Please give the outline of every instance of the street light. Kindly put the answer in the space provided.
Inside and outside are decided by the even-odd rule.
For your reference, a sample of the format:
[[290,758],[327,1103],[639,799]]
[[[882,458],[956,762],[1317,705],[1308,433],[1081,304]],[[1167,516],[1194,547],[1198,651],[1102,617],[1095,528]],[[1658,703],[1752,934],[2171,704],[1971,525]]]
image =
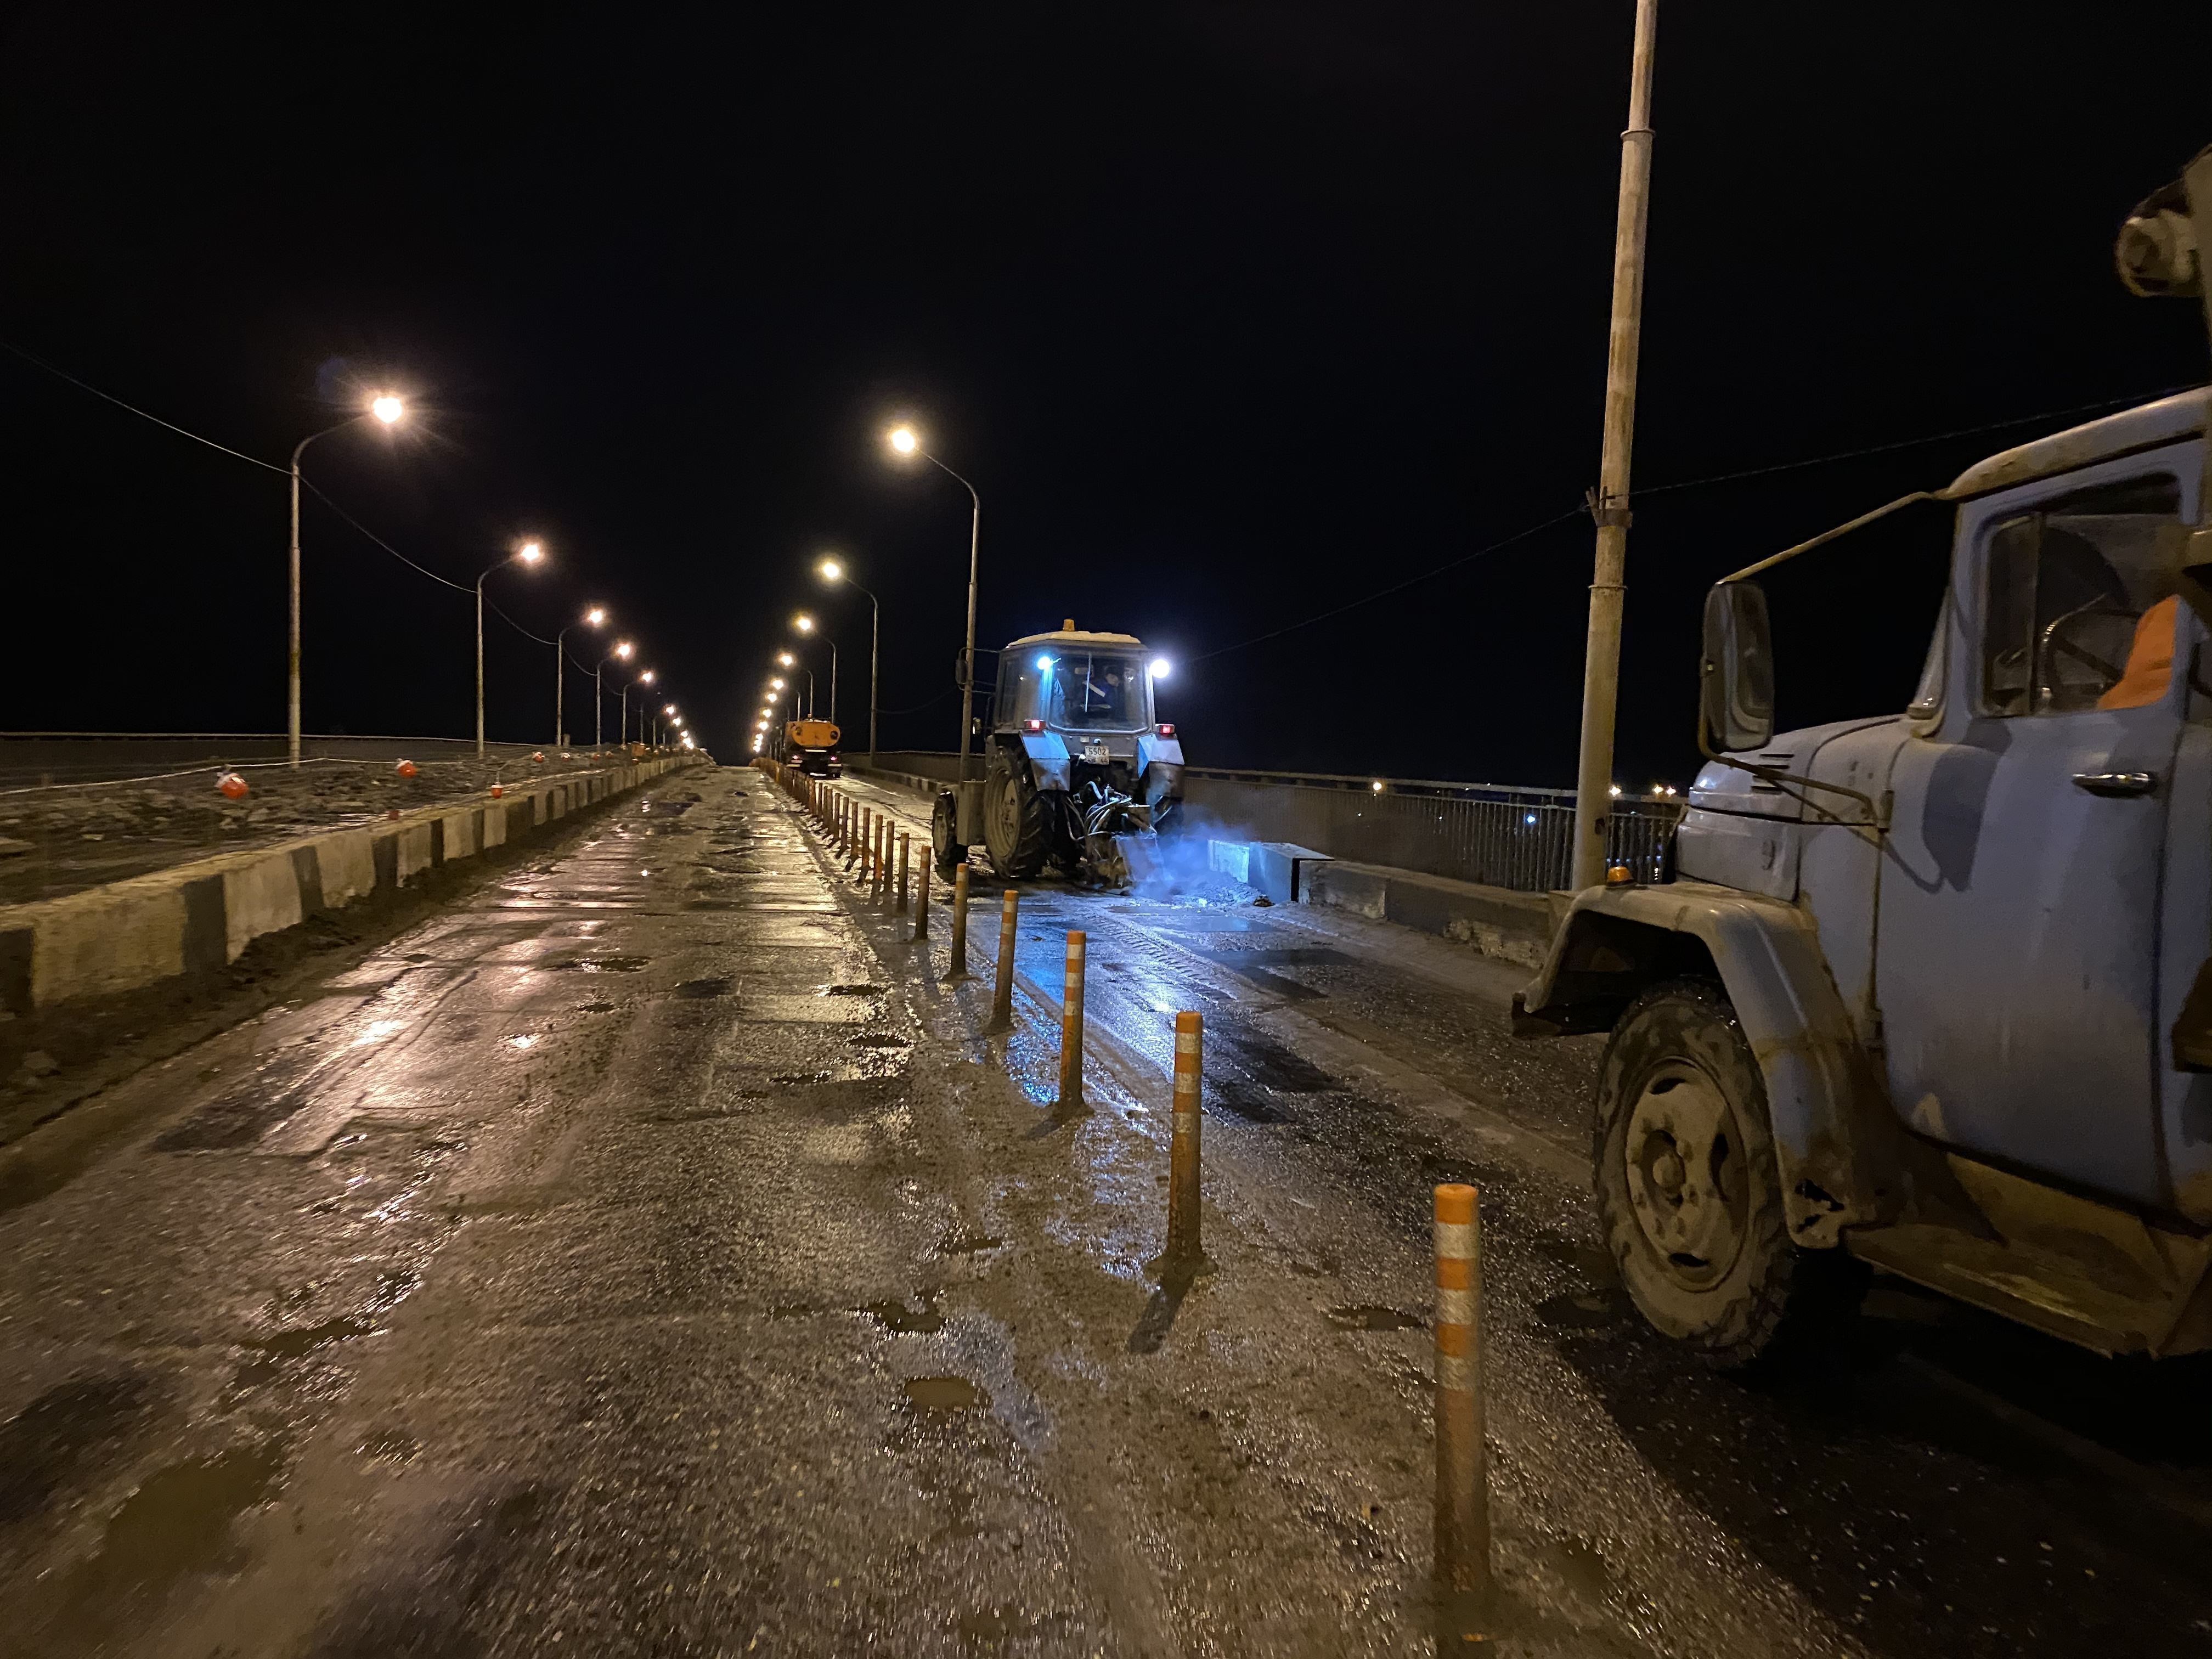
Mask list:
[[[818,624],[811,614],[802,612],[793,616],[792,625],[800,634],[811,635],[818,631]],[[823,642],[829,646],[832,658],[832,686],[830,719],[835,720],[835,692],[837,663],[837,653],[835,642],[825,633],[823,636]],[[805,670],[808,678],[808,688],[805,709],[807,718],[812,718],[814,709],[814,678],[809,667]]]
[[635,678],[623,687],[620,705],[620,733],[617,744],[626,744],[628,740],[627,720],[627,694],[631,686],[640,684],[650,685],[655,681],[654,671],[647,670]]
[[594,749],[599,748],[603,741],[602,708],[603,698],[601,675],[605,662],[611,659],[619,659],[626,663],[632,655],[635,647],[629,641],[617,642],[594,666]]
[[[878,712],[878,663],[879,640],[880,610],[876,595],[852,580],[849,570],[837,559],[827,556],[817,564],[817,573],[825,582],[834,584],[842,581],[869,599],[872,605],[870,714],[868,752],[872,764],[877,749]],[[836,719],[836,687],[834,653],[830,718]]]
[[[563,698],[565,684],[565,656],[562,645],[566,632],[579,623],[572,622],[556,632],[556,748],[565,746],[567,743],[563,715]],[[596,629],[604,624],[606,616],[605,607],[593,607],[580,620],[582,624]]]
[[301,459],[306,448],[316,440],[370,418],[389,428],[404,417],[404,403],[394,394],[374,394],[366,410],[302,439],[293,451],[289,470],[290,507],[289,557],[289,608],[288,641],[288,759],[296,768],[301,761],[301,590],[300,544]]
[[780,665],[788,668],[796,665],[796,657],[787,650],[778,653],[776,660]]
[[961,483],[970,494],[972,508],[966,631],[962,675],[963,699],[960,748],[960,777],[966,779],[972,744],[974,672],[975,664],[977,554],[980,535],[980,497],[971,483],[922,447],[920,439],[910,427],[900,426],[887,434],[890,448],[901,457],[921,457]]
[[528,567],[536,565],[545,556],[541,544],[533,539],[523,543],[514,552],[489,567],[477,577],[476,586],[476,748],[479,758],[485,753],[483,611],[483,587],[489,575],[509,564],[518,562]]

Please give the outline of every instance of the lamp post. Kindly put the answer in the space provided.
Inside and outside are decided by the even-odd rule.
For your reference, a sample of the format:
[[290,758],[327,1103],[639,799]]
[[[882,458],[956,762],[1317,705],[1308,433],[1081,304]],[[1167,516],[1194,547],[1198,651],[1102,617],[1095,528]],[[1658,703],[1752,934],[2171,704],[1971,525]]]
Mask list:
[[[817,567],[817,572],[824,581],[833,583],[842,581],[871,599],[872,611],[870,677],[870,711],[868,753],[872,764],[877,749],[878,702],[878,669],[880,614],[877,596],[854,580],[848,569],[836,558],[823,558]],[[833,674],[831,719],[835,720],[835,677],[833,655]]]
[[627,717],[627,694],[631,686],[641,684],[650,685],[655,681],[654,671],[647,670],[623,686],[620,707],[620,733],[617,745],[626,744],[628,740]]
[[1653,146],[1650,123],[1657,0],[1637,0],[1633,39],[1628,125],[1623,132],[1607,365],[1599,483],[1589,500],[1597,529],[1589,604],[1577,771],[1571,885],[1578,890],[1605,880],[1610,847],[1610,799],[1607,792],[1613,767],[1625,592],[1626,551],[1630,518],[1630,485]]
[[489,574],[510,563],[519,562],[532,567],[544,556],[542,546],[535,540],[525,542],[520,548],[482,573],[476,582],[476,750],[480,758],[485,751],[483,607],[483,586]]
[[[556,632],[556,748],[564,747],[567,742],[563,714],[563,699],[565,685],[565,656],[562,646],[566,632],[578,623],[572,622]],[[580,619],[582,623],[596,629],[603,625],[606,614],[604,607],[594,607]]]
[[[672,703],[665,706],[662,712],[665,716],[672,719],[678,712],[675,705]],[[656,720],[656,736],[658,738],[658,723]]]
[[961,778],[966,779],[972,744],[974,672],[975,665],[977,552],[980,535],[980,497],[972,483],[921,447],[919,438],[910,427],[900,426],[887,435],[891,450],[902,457],[919,456],[961,483],[971,495],[971,536],[967,600],[967,620],[962,677],[962,716],[959,754]]
[[[811,635],[818,632],[818,625],[811,614],[802,612],[794,616],[792,626],[802,635]],[[826,634],[822,634],[822,640],[830,651],[832,660],[830,720],[835,720],[835,690],[836,676],[837,653],[836,644]],[[807,668],[808,689],[805,712],[807,717],[811,718],[814,711],[814,684],[811,668]]]
[[288,647],[288,760],[294,768],[301,764],[302,736],[301,692],[301,460],[305,449],[318,439],[374,417],[387,428],[396,424],[405,414],[403,400],[388,393],[374,396],[367,410],[303,437],[292,453],[289,469],[289,616]]
[[605,661],[617,659],[626,663],[634,653],[634,645],[625,640],[616,644],[594,666],[594,749],[600,747],[603,742],[603,697],[601,675]]

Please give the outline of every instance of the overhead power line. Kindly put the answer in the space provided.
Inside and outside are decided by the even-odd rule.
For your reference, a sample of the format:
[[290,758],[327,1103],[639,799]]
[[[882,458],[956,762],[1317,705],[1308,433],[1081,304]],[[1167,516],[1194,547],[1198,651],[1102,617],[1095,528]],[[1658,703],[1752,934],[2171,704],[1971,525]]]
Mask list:
[[[2137,405],[2193,388],[2181,386],[2041,412],[1921,436],[1755,468],[1632,489],[1631,500],[1733,482],[1917,447],[1987,433]],[[1405,591],[1584,514],[1580,506],[1407,579],[1284,627],[1185,659],[1190,665],[1283,636]]]
[[4,340],[0,340],[1,349],[93,396],[166,429],[262,469],[285,474],[289,469],[240,452],[155,415],[86,382],[23,349]]

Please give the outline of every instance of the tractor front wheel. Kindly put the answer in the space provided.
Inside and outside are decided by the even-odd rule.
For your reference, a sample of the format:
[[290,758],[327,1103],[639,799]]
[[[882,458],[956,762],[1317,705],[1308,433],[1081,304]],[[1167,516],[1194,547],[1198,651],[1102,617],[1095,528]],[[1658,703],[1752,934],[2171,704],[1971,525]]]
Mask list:
[[986,848],[994,871],[1002,880],[1019,880],[1034,877],[1043,866],[1049,849],[1048,817],[1042,798],[1025,775],[1017,773],[989,779],[984,788],[984,823]]

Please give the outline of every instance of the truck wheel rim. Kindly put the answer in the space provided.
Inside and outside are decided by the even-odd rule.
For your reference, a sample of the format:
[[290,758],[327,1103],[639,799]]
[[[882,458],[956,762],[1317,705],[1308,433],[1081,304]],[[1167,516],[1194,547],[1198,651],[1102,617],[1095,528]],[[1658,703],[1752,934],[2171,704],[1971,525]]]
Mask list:
[[1748,1226],[1750,1191],[1743,1136],[1729,1102],[1708,1075],[1686,1060],[1665,1060],[1646,1077],[1628,1124],[1623,1151],[1631,1206],[1645,1241],[1672,1277],[1688,1289],[1705,1289],[1724,1279],[1735,1264]]

